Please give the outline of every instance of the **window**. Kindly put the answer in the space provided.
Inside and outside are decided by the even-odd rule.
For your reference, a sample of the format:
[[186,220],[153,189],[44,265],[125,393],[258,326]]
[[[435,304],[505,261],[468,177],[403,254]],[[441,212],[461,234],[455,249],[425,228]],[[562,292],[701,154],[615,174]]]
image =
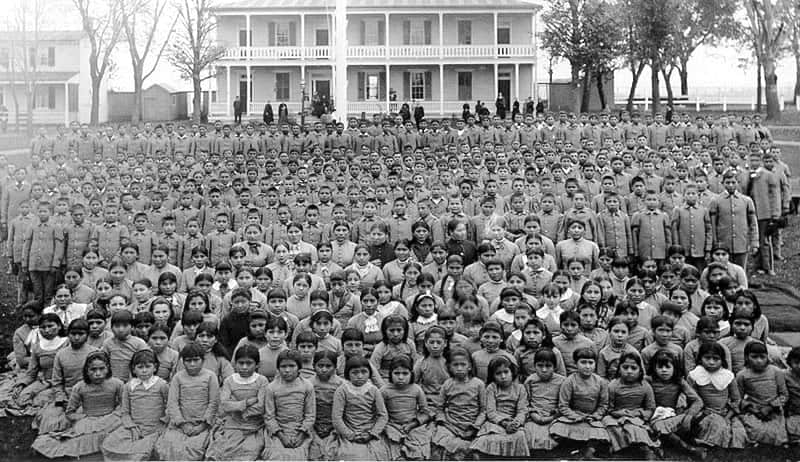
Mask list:
[[217,101],[217,91],[210,91],[210,102],[212,103],[216,103]]
[[317,29],[315,33],[315,40],[316,46],[329,46],[329,31],[326,29]]
[[497,36],[497,44],[510,44],[511,32],[511,26],[510,22],[501,22],[498,26],[498,28],[496,32]]
[[47,52],[47,65],[51,67],[55,66],[55,48],[53,47],[48,47]]
[[35,109],[55,109],[56,105],[56,86],[42,86],[37,89],[35,97]]
[[29,64],[30,66],[35,68],[37,64],[36,48],[31,47],[30,49],[29,47]]
[[10,64],[10,56],[9,49],[7,48],[0,48],[0,65],[7,66],[11,65]]
[[458,45],[472,45],[471,36],[471,20],[458,20]]
[[461,101],[467,101],[472,100],[472,72],[458,72],[457,76],[458,80],[458,99]]
[[290,46],[290,27],[288,23],[276,23],[275,30],[275,40],[276,46]]
[[411,72],[410,88],[411,92],[411,98],[415,100],[423,100],[426,98],[425,91],[426,82],[425,81],[425,72]]
[[365,92],[366,96],[366,100],[379,100],[379,94],[380,80],[378,74],[368,74],[367,77]]
[[177,95],[173,94],[171,96],[171,103],[173,106],[177,105]]
[[68,84],[69,93],[68,104],[68,112],[78,112],[79,94],[79,89],[78,84]]
[[290,73],[275,73],[275,82],[276,99],[283,101],[290,99]]
[[[239,39],[238,39],[240,47],[244,47],[248,46],[248,37],[247,30],[243,29],[239,30]],[[252,44],[252,38],[253,34],[251,29],[249,36],[250,41]]]
[[430,45],[432,37],[432,23],[430,20],[416,19],[414,20],[407,20],[403,21],[403,45]]

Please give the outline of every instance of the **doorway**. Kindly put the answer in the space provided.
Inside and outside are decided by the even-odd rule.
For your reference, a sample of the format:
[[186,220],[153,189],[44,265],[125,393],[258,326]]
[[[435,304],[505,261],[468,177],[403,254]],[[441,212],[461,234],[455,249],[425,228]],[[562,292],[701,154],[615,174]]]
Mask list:
[[330,97],[330,80],[326,79],[322,79],[318,80],[313,80],[313,92],[319,96],[321,100],[325,101],[329,101]]
[[239,94],[241,105],[243,115],[249,113],[249,108],[248,104],[249,100],[247,92],[247,81],[243,80],[239,82]]
[[[498,81],[498,93],[502,94],[506,102],[506,106],[510,108],[510,104],[511,98],[510,99],[511,79],[499,78]],[[497,95],[494,96],[497,97]]]

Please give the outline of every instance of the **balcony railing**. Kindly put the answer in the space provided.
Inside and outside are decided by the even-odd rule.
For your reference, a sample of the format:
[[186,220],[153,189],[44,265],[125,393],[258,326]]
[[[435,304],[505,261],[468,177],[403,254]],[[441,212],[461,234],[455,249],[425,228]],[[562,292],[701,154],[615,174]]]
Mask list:
[[[476,58],[502,58],[535,57],[537,48],[533,45],[448,45],[444,46],[432,45],[418,45],[388,46],[378,45],[376,46],[349,46],[347,52],[348,59],[360,60],[403,59]],[[331,46],[281,46],[279,47],[235,47],[227,49],[223,57],[224,60],[238,61],[251,60],[255,62],[297,60],[327,60],[333,58],[333,50]]]

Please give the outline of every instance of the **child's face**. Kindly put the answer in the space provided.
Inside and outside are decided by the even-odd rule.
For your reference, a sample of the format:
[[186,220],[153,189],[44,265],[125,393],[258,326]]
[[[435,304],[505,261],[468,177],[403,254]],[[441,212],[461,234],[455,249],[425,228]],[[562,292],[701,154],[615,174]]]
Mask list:
[[660,345],[666,345],[670,340],[673,333],[673,329],[666,325],[662,325],[658,327],[653,331],[655,341]]
[[595,372],[596,361],[594,359],[582,358],[577,361],[576,365],[579,374],[583,376],[589,376]]
[[641,375],[641,369],[640,364],[636,361],[632,359],[627,359],[619,365],[619,375],[622,381],[629,383],[633,382],[639,379]]
[[674,272],[668,271],[664,271],[660,277],[661,283],[663,287],[668,288],[675,288],[678,284],[678,279]]
[[297,344],[297,349],[301,357],[304,362],[309,362],[313,361],[313,358],[316,350],[316,346],[311,342],[303,342]]
[[525,344],[530,346],[535,347],[541,344],[544,338],[544,334],[541,329],[534,325],[524,327],[523,334],[525,340]]
[[494,352],[498,350],[502,341],[502,337],[500,333],[492,330],[489,330],[482,333],[480,337],[480,341],[482,348],[489,352]]
[[128,323],[116,323],[111,326],[112,332],[117,339],[123,340],[128,338],[131,334],[132,329],[132,325]]
[[514,312],[514,326],[518,329],[522,329],[530,318],[530,311],[526,309],[516,309]]
[[194,340],[196,336],[197,330],[198,329],[200,324],[198,323],[195,323],[191,324],[185,324],[182,326],[184,334],[187,338],[192,339]]
[[636,304],[640,303],[644,300],[645,294],[645,288],[641,285],[635,284],[627,289],[627,295],[630,301]]
[[319,319],[313,323],[312,328],[314,332],[318,337],[323,338],[327,336],[330,332],[332,328],[332,324],[330,320],[322,318],[324,319]]
[[507,387],[510,385],[514,378],[513,374],[511,370],[508,366],[503,365],[495,369],[494,374],[494,381],[501,387]]
[[281,346],[285,340],[287,332],[281,329],[274,327],[267,330],[266,337],[268,344],[271,348],[275,349]]
[[85,254],[82,260],[84,267],[88,269],[93,269],[97,264],[99,260],[98,255],[93,252],[89,252]]
[[158,304],[151,307],[151,311],[156,321],[156,322],[167,323],[171,315],[171,309],[169,305],[163,304]]
[[282,298],[273,297],[268,300],[268,305],[270,312],[276,314],[280,314],[286,310],[286,299]]
[[733,331],[736,337],[740,339],[744,339],[752,333],[753,326],[751,321],[747,319],[742,318],[738,318],[733,321]]
[[747,363],[753,370],[757,371],[761,371],[765,370],[769,363],[769,359],[767,354],[759,353],[751,353],[747,358]]
[[450,370],[453,375],[456,379],[463,380],[467,377],[471,369],[470,362],[468,357],[459,355],[460,356],[453,357],[450,363]]
[[203,358],[199,357],[188,357],[182,359],[183,363],[185,369],[188,374],[193,376],[198,374],[202,370]]
[[437,333],[432,333],[429,337],[425,342],[425,346],[430,355],[434,357],[440,357],[442,354],[446,345],[446,340],[441,334]]
[[346,358],[360,356],[364,356],[363,342],[358,340],[348,340],[343,342],[342,349],[343,347],[343,352]]
[[371,376],[370,369],[366,367],[355,367],[350,370],[348,378],[354,386],[359,387],[367,383]]
[[487,274],[491,280],[496,282],[502,280],[503,272],[503,266],[501,265],[492,264],[487,267]]
[[199,346],[203,348],[204,351],[209,352],[214,346],[217,342],[216,336],[210,332],[204,330],[196,335],[196,340]]
[[127,305],[125,299],[119,296],[115,296],[110,299],[108,307],[109,314],[113,315],[113,314],[127,309]]
[[317,376],[320,380],[325,381],[329,380],[335,371],[335,365],[330,359],[324,358],[319,360],[314,364],[314,368]]
[[569,264],[568,269],[569,272],[572,277],[577,279],[584,275],[584,265],[580,262],[574,261]]
[[249,323],[249,328],[250,334],[253,338],[258,339],[265,339],[266,319],[255,318],[257,319],[252,319]]
[[718,370],[722,367],[722,358],[717,354],[712,352],[708,352],[700,358],[700,363],[704,368],[710,372],[714,372]]
[[620,346],[624,345],[628,338],[629,334],[629,329],[627,325],[623,323],[617,323],[613,325],[609,331],[609,336],[611,343],[615,346]]
[[590,308],[586,308],[579,311],[580,321],[580,326],[582,330],[591,330],[595,328],[597,324],[598,316],[595,310]]
[[147,333],[152,326],[152,323],[146,322],[139,322],[134,329],[134,335],[140,338],[145,339],[147,338]]
[[350,274],[348,274],[346,283],[347,285],[347,289],[351,292],[359,292],[361,285],[360,275],[353,273]]
[[688,296],[685,291],[679,290],[674,290],[670,297],[671,301],[679,305],[685,311],[688,309],[690,301]]
[[88,332],[85,330],[73,330],[68,333],[69,342],[73,348],[79,348],[87,341],[88,337]]
[[235,368],[237,372],[241,377],[246,378],[252,376],[256,369],[257,364],[252,358],[248,357],[243,357],[236,360],[235,364]]
[[88,371],[88,375],[92,383],[100,383],[105,380],[108,375],[108,365],[103,361],[99,359],[95,359],[87,367]]
[[398,324],[393,324],[387,327],[386,333],[390,343],[395,344],[399,344],[403,341],[403,337],[405,332],[405,326],[401,324],[397,323]]

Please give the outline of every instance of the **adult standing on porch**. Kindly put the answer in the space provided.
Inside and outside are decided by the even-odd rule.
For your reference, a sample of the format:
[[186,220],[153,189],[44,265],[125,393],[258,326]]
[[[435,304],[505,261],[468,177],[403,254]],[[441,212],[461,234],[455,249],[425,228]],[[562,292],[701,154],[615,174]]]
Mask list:
[[274,121],[274,116],[273,109],[270,102],[266,102],[263,113],[263,120],[265,124],[269,125],[273,123]]
[[241,123],[242,115],[242,110],[241,101],[239,96],[236,96],[234,101],[233,103],[233,107],[235,119],[235,123],[239,124]]

